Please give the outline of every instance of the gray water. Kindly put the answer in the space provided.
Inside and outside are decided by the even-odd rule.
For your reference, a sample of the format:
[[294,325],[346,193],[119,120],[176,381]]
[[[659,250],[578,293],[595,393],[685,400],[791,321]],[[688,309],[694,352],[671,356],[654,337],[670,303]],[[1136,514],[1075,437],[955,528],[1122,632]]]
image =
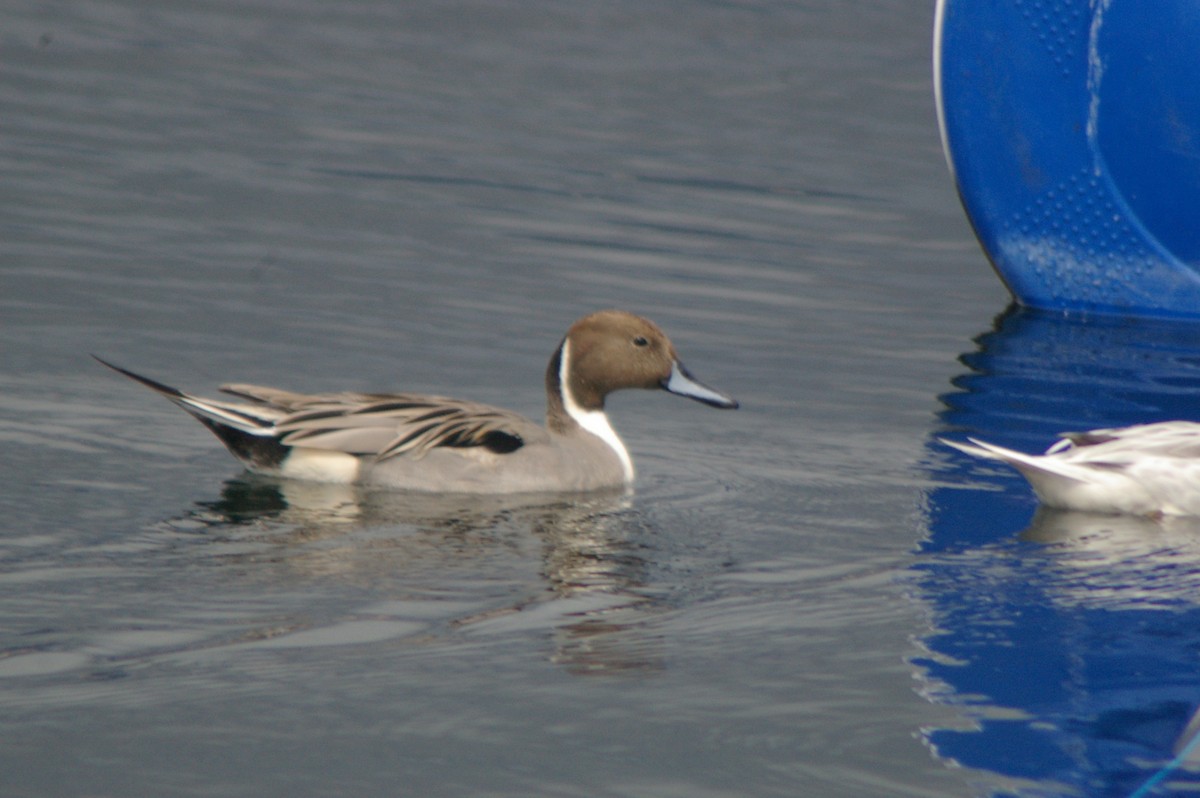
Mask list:
[[[937,481],[922,464],[942,394],[963,368],[955,361],[1008,301],[969,232],[940,153],[928,74],[933,5],[828,2],[408,3],[96,1],[85,4],[15,2],[0,11],[0,773],[3,795],[953,796],[974,794],[984,776],[939,759],[920,733],[970,722],[931,696],[912,662],[935,629],[908,572],[925,529],[923,497]],[[168,403],[96,365],[89,351],[202,395],[227,380],[303,389],[417,390],[473,398],[541,416],[544,364],[573,318],[609,305],[645,314],[667,329],[695,375],[741,400],[739,412],[720,412],[665,395],[620,394],[610,411],[639,468],[633,495],[512,502],[371,494],[249,479],[206,431]]]

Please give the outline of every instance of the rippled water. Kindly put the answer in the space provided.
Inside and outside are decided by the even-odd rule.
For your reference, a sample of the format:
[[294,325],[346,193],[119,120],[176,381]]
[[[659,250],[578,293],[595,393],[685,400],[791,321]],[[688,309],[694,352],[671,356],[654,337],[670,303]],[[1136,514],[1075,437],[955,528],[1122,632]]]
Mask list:
[[[0,198],[0,739],[5,795],[822,795],[1127,794],[1168,760],[1195,704],[1192,531],[1082,527],[1072,519],[1039,519],[1020,480],[942,449],[933,436],[976,432],[1031,449],[1059,430],[1187,410],[1190,330],[1007,316],[992,327],[1007,298],[970,236],[940,154],[928,80],[932,10],[824,3],[328,4],[13,4],[0,14]],[[605,305],[645,313],[667,328],[696,376],[738,397],[743,409],[728,414],[662,395],[618,395],[610,409],[640,472],[632,495],[505,500],[389,495],[250,479],[202,428],[162,400],[94,364],[89,351],[199,393],[229,379],[297,388],[439,391],[541,414],[544,363],[573,318]]]

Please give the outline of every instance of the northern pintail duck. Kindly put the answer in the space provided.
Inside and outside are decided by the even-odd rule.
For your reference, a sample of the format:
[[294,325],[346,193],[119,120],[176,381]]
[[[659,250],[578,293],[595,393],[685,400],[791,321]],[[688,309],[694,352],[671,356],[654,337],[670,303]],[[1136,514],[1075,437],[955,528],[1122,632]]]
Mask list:
[[220,390],[246,401],[236,402],[199,398],[100,360],[107,366],[155,390],[205,424],[249,470],[272,475],[329,482],[366,484],[400,489],[443,492],[504,493],[595,490],[632,483],[635,471],[630,456],[605,414],[605,398],[612,392],[628,388],[661,389],[720,408],[737,408],[737,401],[696,381],[680,361],[672,343],[655,323],[624,311],[605,310],[583,317],[572,325],[551,358],[545,374],[547,407],[545,427],[514,412],[483,404],[438,396],[347,392],[308,394],[244,384],[226,384]]
[[1042,455],[1030,455],[974,439],[968,444],[944,440],[947,445],[969,454],[1004,462],[1016,468],[1028,481],[1043,504],[1055,508],[1097,513],[1155,516],[1200,516],[1200,423],[1173,421],[1065,434]]

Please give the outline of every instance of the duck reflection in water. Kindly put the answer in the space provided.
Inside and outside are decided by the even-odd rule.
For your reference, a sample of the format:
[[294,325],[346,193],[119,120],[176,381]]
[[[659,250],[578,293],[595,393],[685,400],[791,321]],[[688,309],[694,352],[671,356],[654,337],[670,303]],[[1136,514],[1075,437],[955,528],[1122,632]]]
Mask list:
[[1039,582],[1047,597],[1058,605],[1111,610],[1166,610],[1200,605],[1200,518],[1188,516],[1169,516],[1161,518],[1075,512],[1042,507],[1037,510],[1029,526],[1019,534],[1019,540],[1040,545]]
[[[654,569],[653,530],[632,505],[630,490],[622,489],[565,497],[560,494],[501,496],[461,494],[408,494],[352,486],[302,482],[248,474],[227,482],[219,499],[199,503],[195,511],[165,524],[175,533],[199,533],[214,544],[234,544],[229,551],[213,550],[225,563],[253,566],[254,577],[277,580],[332,579],[377,590],[388,583],[405,596],[434,597],[447,613],[436,620],[464,634],[499,634],[523,631],[550,632],[555,642],[551,659],[578,674],[662,668],[658,639],[644,628],[657,609],[649,583]],[[403,613],[403,599],[394,605]]]

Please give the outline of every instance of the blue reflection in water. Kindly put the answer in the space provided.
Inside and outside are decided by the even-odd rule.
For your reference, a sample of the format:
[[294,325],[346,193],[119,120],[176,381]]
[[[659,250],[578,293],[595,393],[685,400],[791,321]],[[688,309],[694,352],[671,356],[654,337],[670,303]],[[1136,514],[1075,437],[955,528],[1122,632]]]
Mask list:
[[[933,632],[923,641],[930,654],[917,661],[933,699],[966,707],[974,728],[930,729],[926,736],[940,757],[1002,777],[1009,785],[995,791],[1043,795],[1127,796],[1200,790],[1200,771],[1195,763],[1172,766],[1170,776],[1152,789],[1144,786],[1189,740],[1188,724],[1200,701],[1200,520],[1186,519],[1160,522],[1038,510],[1031,490],[1019,475],[1003,466],[971,458],[930,441],[930,465],[942,486],[928,496],[928,538],[921,543],[916,566],[918,591],[932,609]],[[962,361],[969,369],[943,398],[944,436],[960,438],[968,434],[1024,451],[1042,451],[1059,432],[1172,419],[1200,420],[1200,325],[1110,318],[1081,321],[1016,310],[1003,316]]]

